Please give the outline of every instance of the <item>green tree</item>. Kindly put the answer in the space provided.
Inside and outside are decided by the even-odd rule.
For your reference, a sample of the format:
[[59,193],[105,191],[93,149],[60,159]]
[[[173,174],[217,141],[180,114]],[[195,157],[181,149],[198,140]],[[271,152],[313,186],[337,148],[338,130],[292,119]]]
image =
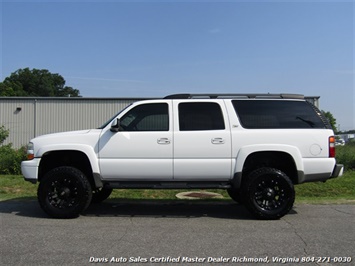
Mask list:
[[22,86],[19,84],[6,84],[2,82],[0,82],[0,96],[21,96],[25,95],[25,93],[22,89]]
[[63,77],[58,74],[54,74],[45,69],[35,69],[23,68],[25,69],[20,69],[14,72],[8,77],[4,79],[3,83],[0,83],[0,96],[33,96],[56,97],[80,97],[80,93],[79,90],[73,88],[65,85],[65,81]]
[[334,132],[336,133],[338,132],[336,124],[336,120],[332,113],[331,114],[328,110],[328,112],[322,111],[323,115],[326,117]]

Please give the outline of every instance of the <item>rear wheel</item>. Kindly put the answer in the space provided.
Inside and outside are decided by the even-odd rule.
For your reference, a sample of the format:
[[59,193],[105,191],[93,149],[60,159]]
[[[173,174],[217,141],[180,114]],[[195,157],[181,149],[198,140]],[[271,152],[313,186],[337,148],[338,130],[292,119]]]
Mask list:
[[99,203],[107,199],[111,194],[113,190],[112,188],[102,187],[103,188],[98,188],[92,191],[92,198],[91,203]]
[[39,185],[37,194],[39,203],[42,209],[49,215],[55,218],[74,218],[76,217],[89,206],[92,196],[92,190],[89,182],[86,176],[79,170],[73,167],[62,166],[54,169],[48,172],[40,183]]
[[294,187],[289,177],[281,171],[273,168],[264,167],[253,171],[249,174],[248,178],[244,184],[243,189],[245,204],[249,211],[257,217],[261,219],[278,219],[285,215],[292,209],[295,198],[295,194]]

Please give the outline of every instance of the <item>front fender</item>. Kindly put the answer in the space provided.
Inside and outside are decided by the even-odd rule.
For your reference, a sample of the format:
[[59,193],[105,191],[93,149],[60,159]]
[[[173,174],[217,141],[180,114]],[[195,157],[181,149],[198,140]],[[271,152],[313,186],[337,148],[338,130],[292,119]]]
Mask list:
[[70,144],[54,144],[52,145],[48,145],[40,148],[35,155],[35,157],[41,157],[45,154],[49,152],[56,151],[76,151],[84,153],[87,157],[90,162],[92,169],[93,173],[95,173],[100,174],[100,170],[97,155],[94,150],[90,145],[80,144],[74,144],[76,145]]

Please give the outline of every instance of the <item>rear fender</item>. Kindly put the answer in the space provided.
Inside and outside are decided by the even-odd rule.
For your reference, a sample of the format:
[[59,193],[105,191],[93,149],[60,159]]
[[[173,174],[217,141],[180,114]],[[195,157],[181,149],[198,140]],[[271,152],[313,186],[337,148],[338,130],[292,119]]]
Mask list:
[[253,154],[258,152],[280,152],[285,153],[292,157],[293,159],[298,173],[303,173],[304,169],[302,161],[302,157],[300,151],[294,146],[287,145],[271,144],[267,144],[263,145],[250,145],[242,147],[237,154],[235,161],[234,174],[234,182],[235,186],[240,187],[242,175],[245,163],[248,157]]

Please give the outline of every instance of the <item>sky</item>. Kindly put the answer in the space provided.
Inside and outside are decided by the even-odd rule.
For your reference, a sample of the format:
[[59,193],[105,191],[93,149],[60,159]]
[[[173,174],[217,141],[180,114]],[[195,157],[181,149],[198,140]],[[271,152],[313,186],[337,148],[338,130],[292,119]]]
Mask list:
[[320,97],[320,108],[333,114],[341,131],[355,129],[355,73],[354,66],[355,24],[354,20],[355,2],[351,0],[345,1],[319,0],[227,1],[113,1],[72,1],[0,0],[1,27],[0,40],[0,82],[20,68],[47,69],[64,77],[67,85],[79,90],[83,97],[160,97],[175,93],[294,93]]

